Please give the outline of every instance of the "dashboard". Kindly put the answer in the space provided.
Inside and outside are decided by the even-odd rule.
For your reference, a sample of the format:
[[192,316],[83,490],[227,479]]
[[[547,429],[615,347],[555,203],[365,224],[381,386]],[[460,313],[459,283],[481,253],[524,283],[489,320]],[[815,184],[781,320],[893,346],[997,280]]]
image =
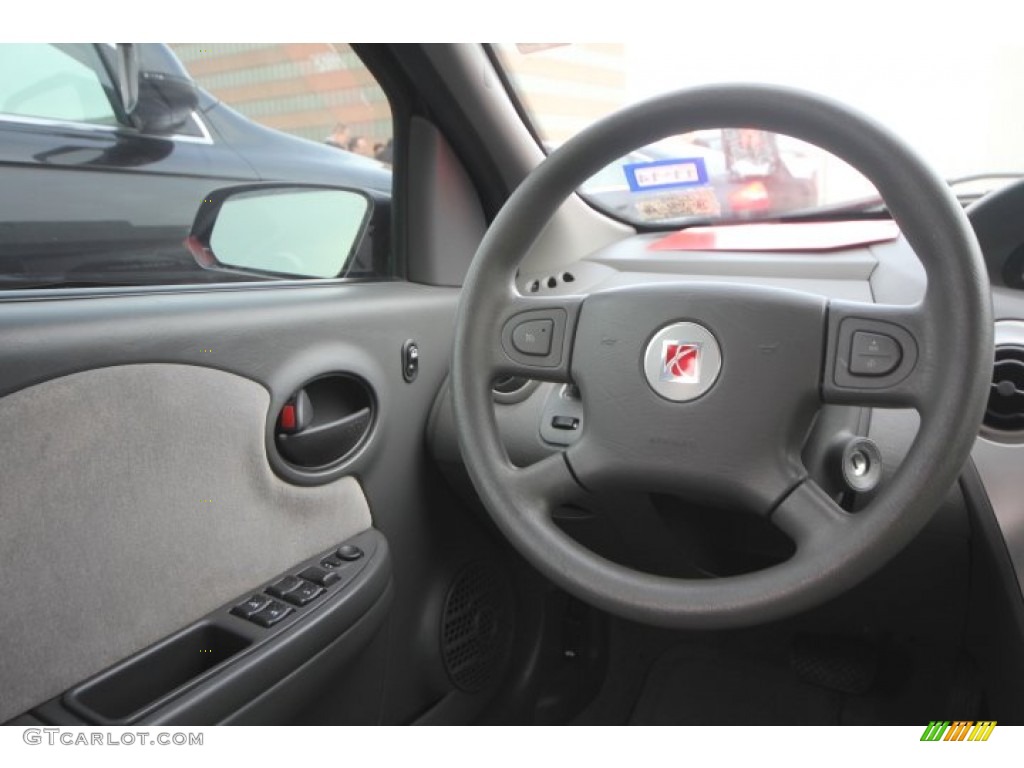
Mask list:
[[[701,248],[699,239],[678,250],[665,246],[665,233],[638,234],[601,249],[554,273],[520,273],[517,286],[524,295],[582,294],[639,283],[684,281],[734,282],[799,290],[841,300],[910,305],[922,300],[927,284],[925,272],[910,246],[894,229],[891,237],[878,236],[879,220],[841,224],[864,224],[865,238],[851,237],[847,243],[827,243],[828,247],[785,248],[775,236],[767,246],[730,249],[728,238],[711,248]],[[992,193],[967,210],[984,254],[992,285],[996,324],[996,370],[995,415],[991,407],[972,452],[972,460],[994,512],[1020,587],[1024,593],[1024,490],[1019,469],[1024,466],[1024,292],[1020,264],[1024,250],[1024,182]],[[495,417],[511,462],[525,466],[570,445],[587,426],[584,403],[572,386],[524,380],[504,380],[495,383]],[[825,406],[808,443],[804,459],[809,473],[830,492],[841,493],[830,466],[830,435],[863,435],[877,443],[886,473],[896,469],[915,437],[918,421],[914,411]],[[462,470],[448,391],[441,391],[428,427],[433,455],[469,498],[476,498]],[[762,225],[762,229],[803,225]],[[631,503],[634,513],[643,504]]]

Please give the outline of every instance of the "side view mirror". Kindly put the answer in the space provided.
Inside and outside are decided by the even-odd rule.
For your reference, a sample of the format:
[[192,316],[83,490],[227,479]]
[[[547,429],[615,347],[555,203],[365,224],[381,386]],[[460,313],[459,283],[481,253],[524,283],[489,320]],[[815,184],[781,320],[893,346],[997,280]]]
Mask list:
[[202,268],[257,278],[332,278],[344,275],[363,239],[373,210],[373,199],[362,191],[328,186],[269,183],[223,188],[212,193],[204,200],[185,245]]
[[172,133],[185,124],[198,105],[198,95],[194,83],[186,77],[164,72],[140,71],[138,48],[133,44],[117,44],[117,82],[120,99],[127,116],[139,131],[149,134],[164,135]]

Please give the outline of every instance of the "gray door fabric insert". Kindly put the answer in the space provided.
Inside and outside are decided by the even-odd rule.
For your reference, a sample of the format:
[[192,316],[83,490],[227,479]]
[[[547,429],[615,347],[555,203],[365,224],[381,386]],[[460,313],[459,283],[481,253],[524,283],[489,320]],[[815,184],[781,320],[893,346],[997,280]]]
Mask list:
[[5,721],[184,626],[298,562],[371,526],[370,512],[358,481],[349,477],[318,487],[295,487],[275,476],[267,462],[264,434],[271,396],[262,385],[237,375],[198,366],[155,363],[109,367],[77,373],[29,387],[0,400],[4,437],[0,445],[0,583],[6,607],[0,639],[0,722]]

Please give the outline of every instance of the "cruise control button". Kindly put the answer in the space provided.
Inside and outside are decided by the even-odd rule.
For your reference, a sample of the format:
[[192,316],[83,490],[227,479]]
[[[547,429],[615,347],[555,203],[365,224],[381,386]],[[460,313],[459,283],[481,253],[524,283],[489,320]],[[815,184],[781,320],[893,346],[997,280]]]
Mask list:
[[858,331],[853,334],[849,371],[852,375],[871,376],[884,376],[897,369],[902,359],[902,350],[898,342],[890,336],[873,332]]
[[321,586],[326,587],[340,580],[340,575],[334,571],[324,567],[312,566],[303,571],[299,574],[301,578],[308,581]]
[[234,615],[247,619],[264,608],[271,601],[269,597],[261,594],[257,594],[251,596],[248,600],[233,607],[230,612]]
[[525,320],[514,327],[511,338],[513,346],[521,353],[527,355],[544,357],[551,353],[551,343],[554,327],[554,321],[549,319]]
[[287,593],[284,597],[285,600],[295,605],[300,606],[305,605],[323,593],[323,587],[309,581],[303,581],[301,585]]
[[301,586],[302,582],[298,577],[289,575],[267,588],[266,592],[276,597],[283,597],[293,590]]
[[282,620],[291,613],[294,609],[276,600],[271,600],[267,606],[250,617],[250,621],[264,627],[270,627]]

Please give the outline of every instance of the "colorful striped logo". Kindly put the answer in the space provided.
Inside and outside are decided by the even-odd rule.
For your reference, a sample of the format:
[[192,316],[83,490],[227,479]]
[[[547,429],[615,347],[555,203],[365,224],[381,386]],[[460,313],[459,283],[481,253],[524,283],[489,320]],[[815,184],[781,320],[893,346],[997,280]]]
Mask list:
[[994,721],[937,721],[930,721],[921,737],[920,741],[987,741],[998,722]]

